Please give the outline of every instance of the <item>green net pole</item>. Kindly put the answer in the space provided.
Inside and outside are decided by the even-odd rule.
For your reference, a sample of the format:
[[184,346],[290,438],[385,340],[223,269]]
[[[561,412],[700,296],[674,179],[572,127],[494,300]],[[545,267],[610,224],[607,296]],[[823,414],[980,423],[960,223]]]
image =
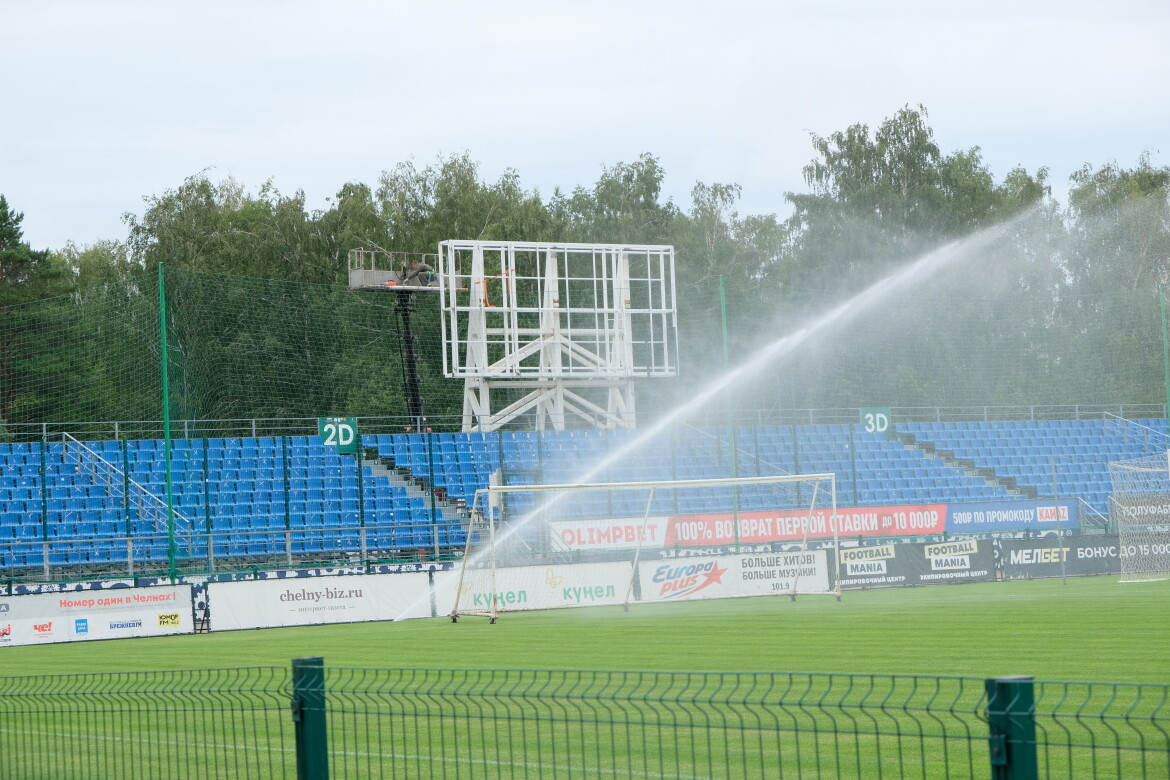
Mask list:
[[38,473],[40,484],[41,514],[41,533],[43,542],[48,542],[49,538],[48,523],[48,493],[49,495],[47,460],[46,454],[47,448],[47,443],[43,438],[39,446],[39,462]]
[[122,461],[123,493],[123,510],[125,526],[125,531],[127,538],[133,537],[133,511],[130,499],[131,494],[130,487],[130,480],[129,476],[130,466],[127,440],[122,440],[120,446]]
[[202,469],[204,525],[208,541],[208,572],[215,572],[215,539],[213,533],[213,522],[211,512],[211,491],[209,481],[209,453],[208,438],[202,438]]
[[168,572],[172,585],[176,580],[177,575],[173,499],[173,491],[171,467],[171,439],[168,374],[165,272],[165,263],[160,262],[158,269],[159,308],[160,326],[160,357],[161,403],[163,422],[164,452],[164,472],[167,518],[168,556]]
[[280,436],[281,444],[281,454],[282,476],[283,496],[284,518],[284,526],[286,531],[291,531],[291,507],[290,503],[291,495],[291,485],[288,448],[288,436]]
[[[721,315],[723,362],[724,371],[728,371],[730,367],[729,344],[724,276],[719,275],[719,295]],[[738,466],[736,432],[730,403],[725,403],[725,412],[728,438],[730,475],[733,479],[738,477]],[[734,537],[735,548],[738,553],[739,547],[738,520],[739,508],[739,486],[732,486],[732,506]]]
[[39,471],[41,502],[41,527],[43,560],[42,565],[45,578],[48,579],[50,572],[50,546],[48,522],[48,474],[46,453],[48,448],[46,435],[42,432],[42,439],[40,443]]
[[358,505],[359,535],[361,546],[361,565],[364,569],[368,564],[370,542],[366,527],[366,519],[364,495],[364,460],[363,449],[359,433],[355,429],[355,437],[357,441],[357,448],[355,456]]
[[1159,285],[1159,293],[1161,320],[1163,349],[1164,375],[1164,387],[1166,395],[1166,416],[1170,419],[1170,341],[1167,337],[1167,323],[1165,289],[1165,285]]
[[[437,523],[437,501],[435,493],[437,485],[434,456],[433,437],[435,436],[428,427],[425,431],[427,446],[428,468],[430,476],[430,532],[435,556],[438,557],[439,549]],[[538,431],[538,442],[541,437]],[[539,461],[542,465],[544,461]]]
[[288,437],[281,434],[280,438],[281,446],[281,464],[283,496],[284,530],[284,543],[287,564],[291,567],[293,552],[291,522],[291,485]]
[[[800,449],[798,439],[798,429],[795,422],[790,425],[790,433],[792,440],[793,457],[794,467],[794,473],[801,474],[800,453]],[[797,506],[802,505],[802,489],[801,485],[798,481],[796,484]]]
[[849,425],[849,440],[852,492],[852,497],[854,506],[859,505],[858,486],[858,477],[855,434],[854,425]]

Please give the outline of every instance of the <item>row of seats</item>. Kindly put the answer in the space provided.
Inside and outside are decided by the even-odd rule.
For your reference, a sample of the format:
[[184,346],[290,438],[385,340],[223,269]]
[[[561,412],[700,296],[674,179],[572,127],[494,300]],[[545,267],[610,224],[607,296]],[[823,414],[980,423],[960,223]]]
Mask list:
[[954,457],[969,460],[977,467],[992,470],[997,476],[1013,478],[1019,485],[1031,488],[1040,495],[1082,499],[1095,511],[1107,515],[1111,483],[1108,468],[1109,462],[1136,458],[1154,452],[1166,453],[1170,440],[1166,419],[1113,420],[1073,420],[937,423],[910,423],[898,426],[901,432],[912,434],[918,442],[930,442],[935,448],[953,453]]
[[[1037,495],[1084,500],[1096,511],[1107,514],[1109,485],[1107,462],[1139,455],[1153,445],[1166,449],[1166,420],[1116,421],[1057,421],[911,423],[898,426],[898,432],[915,434],[920,443],[973,462],[978,469],[991,469],[991,477],[973,475],[930,455],[926,446],[907,446],[897,439],[865,432],[861,426],[821,425],[792,427],[760,426],[738,429],[736,451],[739,475],[832,471],[837,475],[839,494],[862,503],[921,503],[1012,500],[1026,497],[1009,488],[1013,483],[1033,490]],[[626,445],[633,437],[632,432],[568,432],[487,434],[440,434],[429,440],[422,435],[384,435],[368,441],[385,459],[469,502],[486,483],[484,476],[501,464],[512,482],[528,471],[539,471],[546,482],[571,482],[603,456]],[[725,477],[731,472],[725,431],[693,430],[663,446],[659,441],[631,451],[625,459],[604,471],[599,480],[654,480]],[[1055,459],[1059,478],[1053,485],[1051,464]]]
[[[1043,495],[1083,499],[1101,512],[1108,511],[1108,461],[1143,454],[1167,432],[1165,419],[1129,423],[1097,420],[901,424],[897,431],[913,435],[917,447],[848,425],[758,426],[737,430],[735,468],[738,475],[826,472],[837,474],[839,502],[910,504],[1016,499],[999,478],[1008,478]],[[355,459],[338,455],[312,437],[175,440],[171,463],[172,495],[182,516],[215,531],[273,527],[287,517],[332,530],[348,524],[362,507],[370,516],[404,524],[431,517],[425,501],[406,498],[405,490],[365,469],[360,497]],[[587,431],[365,435],[361,441],[384,461],[426,484],[471,503],[499,468],[508,482],[573,482],[605,456],[625,452],[594,477],[595,481],[694,479],[728,477],[733,469],[725,429],[691,429],[662,441],[640,443],[632,431]],[[24,539],[29,517],[53,529],[53,540],[108,535],[109,524],[124,534],[127,504],[156,505],[165,493],[165,451],[160,441],[92,442],[90,450],[102,453],[102,464],[89,463],[72,448],[68,457],[61,444],[0,443],[0,539]],[[685,513],[725,510],[726,496],[700,493],[657,499],[655,511]],[[741,509],[800,507],[803,496],[742,494]],[[604,516],[616,512],[613,499],[574,502],[572,517]],[[974,475],[929,455],[930,449],[950,452],[993,474],[991,478]],[[129,466],[129,475],[147,491],[132,487],[128,498],[107,464]],[[620,512],[642,511],[645,501],[627,495]],[[50,485],[41,488],[41,469],[48,472]],[[398,541],[414,535],[390,535]],[[455,539],[454,527],[443,532]]]
[[[270,558],[281,555],[341,555],[356,558],[364,552],[370,558],[388,550],[462,547],[466,542],[465,531],[457,524],[431,524],[427,523],[368,526],[364,529],[334,526],[319,520],[293,529],[259,529],[255,526],[245,526],[207,535],[180,535],[176,542],[176,559],[181,562],[205,560],[210,555],[216,558]],[[89,528],[90,534],[69,539],[57,537],[47,539],[26,535],[7,537],[0,527],[0,568],[40,568],[47,563],[52,566],[87,565],[120,566],[132,561],[144,565],[169,561],[169,540],[151,524],[138,524],[134,536],[126,537],[121,531],[106,536],[102,527]]]
[[[365,550],[396,554],[432,548],[436,541],[445,549],[466,544],[463,525],[432,510],[429,502],[365,468],[360,488],[355,458],[341,456],[312,439],[303,437],[289,440],[242,440],[176,441],[171,464],[171,490],[179,531],[211,532],[215,548],[230,556],[277,556],[287,553],[290,543],[295,554],[357,554],[362,548],[358,534],[363,518],[366,524]],[[42,451],[39,443],[0,444],[0,564],[7,566],[38,566],[78,544],[66,557],[75,562],[115,564],[125,556],[125,537],[133,537],[144,561],[157,560],[163,541],[153,537],[165,523],[166,468],[164,447],[155,440],[127,442],[93,442],[85,449],[52,443]],[[16,549],[34,539],[41,543],[34,551]],[[126,474],[111,469],[110,464],[129,468]],[[41,486],[41,469],[47,474],[48,484]],[[233,540],[247,534],[247,544]],[[271,533],[248,535],[260,528]]]

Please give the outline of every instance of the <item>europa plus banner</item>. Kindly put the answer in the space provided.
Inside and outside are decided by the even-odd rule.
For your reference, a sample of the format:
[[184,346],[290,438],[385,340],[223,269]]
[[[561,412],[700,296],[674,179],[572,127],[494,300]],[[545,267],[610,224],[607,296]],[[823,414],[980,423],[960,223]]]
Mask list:
[[191,585],[176,586],[102,589],[5,597],[0,597],[0,646],[40,644],[90,640],[193,633]]
[[685,558],[657,561],[644,561],[639,564],[640,601],[673,601],[811,592],[822,593],[829,591],[828,555],[824,549],[811,551]]
[[1042,531],[1074,528],[1078,526],[1077,506],[1074,502],[1062,501],[1009,501],[1001,502],[970,504],[953,504],[948,506],[946,528],[947,533],[975,533],[1026,530]]
[[670,516],[662,539],[665,547],[704,547],[800,540],[806,537],[831,537],[835,529],[840,537],[892,537],[909,535],[922,536],[944,533],[948,509],[945,504],[928,505],[838,508],[835,517],[830,509],[767,511],[740,512],[737,517],[729,513]]

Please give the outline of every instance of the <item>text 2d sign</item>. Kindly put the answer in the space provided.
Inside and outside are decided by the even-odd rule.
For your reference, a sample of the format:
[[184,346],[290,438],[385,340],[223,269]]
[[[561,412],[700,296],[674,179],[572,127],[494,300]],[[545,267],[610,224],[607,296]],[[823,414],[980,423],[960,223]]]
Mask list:
[[319,435],[324,446],[337,447],[339,454],[356,454],[358,450],[358,435],[356,418],[352,417],[318,417]]

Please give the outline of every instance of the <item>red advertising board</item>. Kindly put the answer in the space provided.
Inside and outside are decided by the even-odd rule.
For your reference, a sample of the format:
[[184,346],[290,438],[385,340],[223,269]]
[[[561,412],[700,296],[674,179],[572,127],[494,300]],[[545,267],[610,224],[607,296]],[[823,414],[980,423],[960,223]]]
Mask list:
[[748,544],[832,537],[835,529],[840,537],[885,537],[942,534],[945,530],[947,513],[945,504],[874,507],[838,508],[835,517],[830,509],[739,512],[737,518],[730,513],[670,516],[667,520],[663,543],[667,547],[703,547],[717,545]]

